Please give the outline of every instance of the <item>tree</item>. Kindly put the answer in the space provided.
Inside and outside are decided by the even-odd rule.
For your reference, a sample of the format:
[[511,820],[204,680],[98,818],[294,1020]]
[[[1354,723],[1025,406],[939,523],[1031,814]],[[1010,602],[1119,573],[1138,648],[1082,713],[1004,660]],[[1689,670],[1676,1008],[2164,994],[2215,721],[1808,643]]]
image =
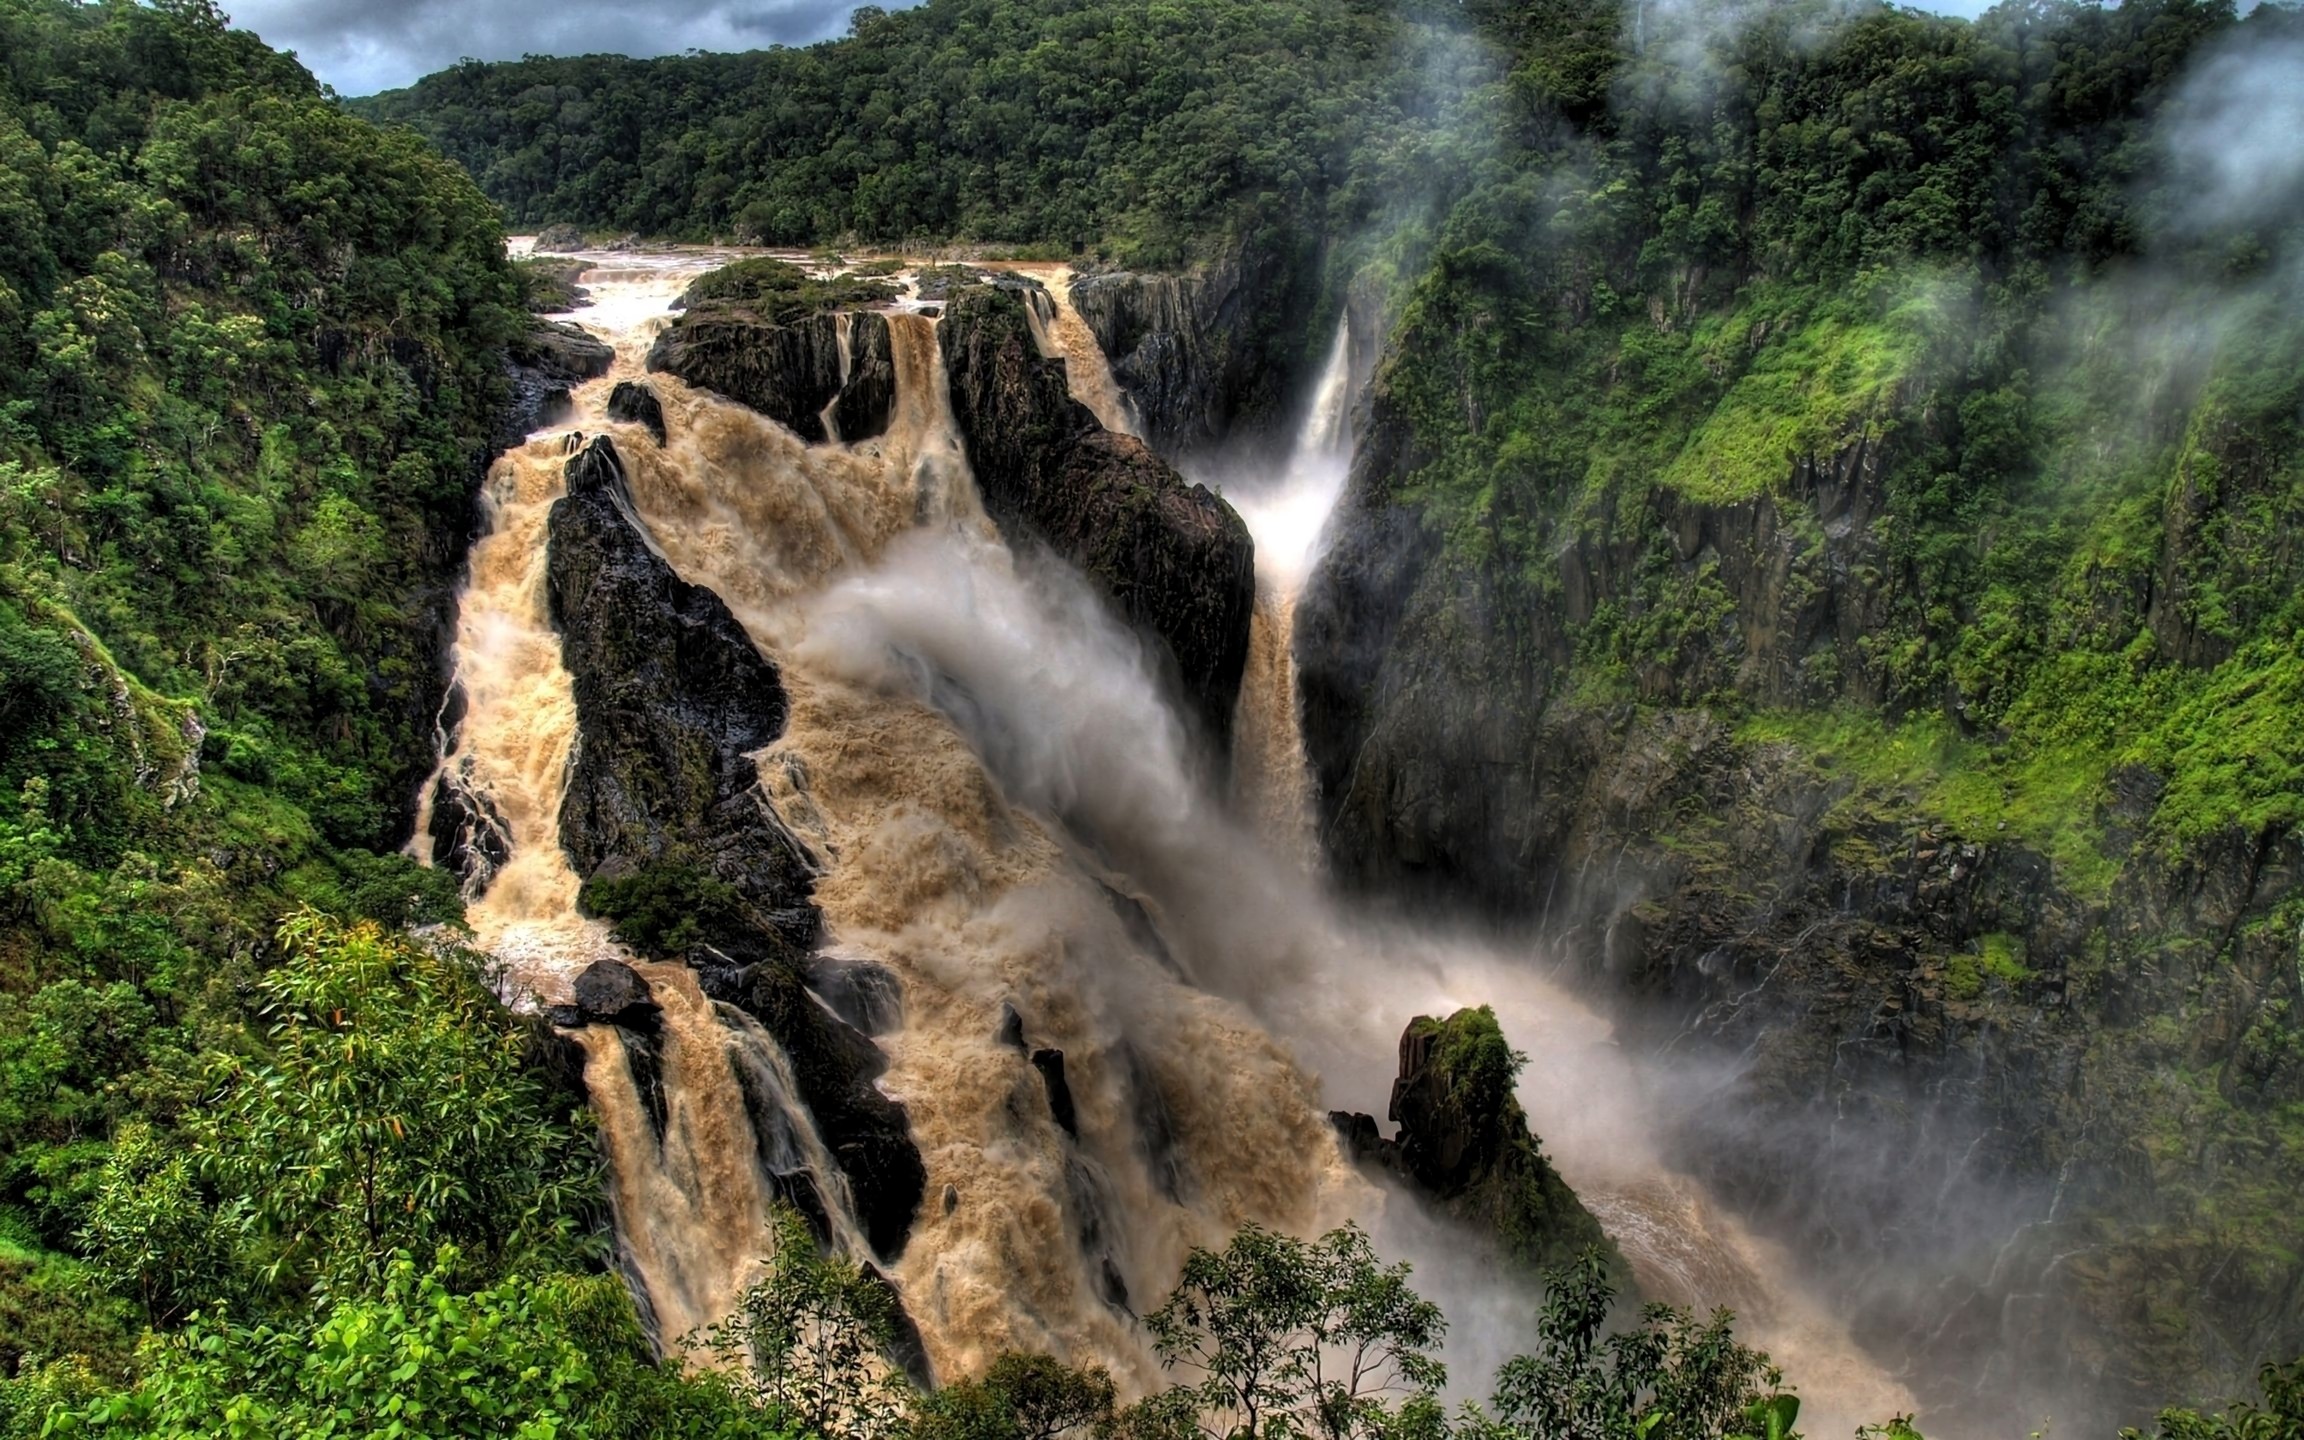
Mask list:
[[201,1169],[241,1233],[248,1259],[274,1288],[377,1284],[397,1251],[450,1244],[467,1247],[463,1261],[482,1277],[498,1273],[515,1259],[556,1254],[573,1245],[573,1220],[598,1192],[594,1155],[550,1105],[544,1087],[527,1066],[524,1033],[480,982],[470,957],[387,936],[372,923],[345,925],[307,910],[284,921],[279,934],[289,959],[257,980],[269,1043],[266,1053],[218,1061],[211,1102],[190,1127]]
[[1073,1369],[1045,1355],[1010,1352],[999,1355],[981,1380],[961,1380],[920,1397],[907,1428],[910,1440],[1057,1440],[1076,1433],[1102,1433],[1114,1421],[1116,1390],[1109,1374],[1100,1367]]
[[2263,1403],[2236,1402],[2224,1412],[2204,1415],[2188,1408],[2161,1411],[2151,1431],[2123,1430],[2122,1440],[2233,1440],[2304,1440],[2304,1358],[2285,1365],[2266,1363],[2258,1373]]
[[1498,1373],[1491,1416],[1477,1416],[1472,1430],[1504,1440],[1705,1440],[1751,1436],[1788,1440],[1798,1407],[1765,1355],[1734,1341],[1731,1315],[1723,1308],[1701,1323],[1682,1310],[1660,1305],[1646,1306],[1636,1327],[1605,1333],[1616,1296],[1605,1259],[1592,1251],[1551,1273],[1535,1352],[1509,1360]]
[[883,1359],[897,1337],[893,1295],[885,1281],[844,1257],[823,1254],[802,1216],[781,1205],[770,1216],[773,1241],[766,1277],[743,1292],[732,1317],[707,1331],[700,1345],[737,1378],[737,1388],[756,1404],[832,1440],[875,1440],[898,1431],[909,1395],[909,1384]]
[[1383,1433],[1398,1417],[1389,1396],[1428,1401],[1445,1381],[1444,1367],[1432,1356],[1446,1330],[1444,1315],[1410,1288],[1408,1265],[1381,1266],[1365,1233],[1350,1224],[1309,1242],[1249,1225],[1222,1251],[1192,1250],[1175,1291],[1146,1321],[1164,1363],[1197,1371],[1204,1377],[1131,1421],[1141,1431],[1175,1424],[1179,1399],[1188,1399],[1199,1431],[1212,1437],[1319,1435],[1332,1440]]

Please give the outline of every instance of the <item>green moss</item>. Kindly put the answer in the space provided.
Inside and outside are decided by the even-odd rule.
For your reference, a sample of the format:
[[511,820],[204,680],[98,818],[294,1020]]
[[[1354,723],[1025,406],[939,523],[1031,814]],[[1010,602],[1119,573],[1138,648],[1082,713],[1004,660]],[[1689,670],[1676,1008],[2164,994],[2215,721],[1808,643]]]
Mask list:
[[1927,325],[1940,308],[1934,286],[1917,285],[1886,313],[1872,314],[1861,300],[1824,304],[1812,315],[1801,315],[1794,292],[1763,291],[1743,308],[1699,330],[1689,351],[1696,363],[1715,374],[1749,360],[1747,367],[1695,429],[1661,476],[1661,482],[1696,499],[1717,503],[1747,499],[1779,486],[1800,457],[1830,455],[1860,433],[1877,437],[1895,423],[1897,391],[1915,369],[1925,347]]

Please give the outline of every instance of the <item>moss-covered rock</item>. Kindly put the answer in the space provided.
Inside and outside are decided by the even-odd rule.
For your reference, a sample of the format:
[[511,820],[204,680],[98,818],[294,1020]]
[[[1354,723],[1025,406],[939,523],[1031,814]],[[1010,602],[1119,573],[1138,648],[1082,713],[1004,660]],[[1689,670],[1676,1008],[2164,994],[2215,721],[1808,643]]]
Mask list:
[[1592,1248],[1605,1254],[1621,1288],[1630,1288],[1629,1268],[1594,1218],[1546,1158],[1512,1089],[1526,1057],[1511,1049],[1489,1007],[1459,1010],[1445,1019],[1417,1016],[1401,1035],[1399,1067],[1387,1113],[1399,1126],[1396,1137],[1384,1140],[1370,1116],[1338,1113],[1332,1117],[1353,1158],[1405,1179],[1439,1211],[1491,1240],[1532,1281]]

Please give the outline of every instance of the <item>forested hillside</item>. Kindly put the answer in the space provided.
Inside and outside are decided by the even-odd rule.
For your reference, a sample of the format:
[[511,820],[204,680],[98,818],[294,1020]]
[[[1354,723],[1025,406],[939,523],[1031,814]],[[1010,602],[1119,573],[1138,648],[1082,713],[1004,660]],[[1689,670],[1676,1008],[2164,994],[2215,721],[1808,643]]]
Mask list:
[[1196,0],[1160,5],[963,0],[888,13],[867,5],[856,13],[850,39],[810,48],[644,60],[607,56],[459,65],[402,90],[353,103],[359,114],[411,124],[467,168],[517,225],[568,223],[667,237],[807,245],[850,236],[873,242],[976,240],[1064,255],[1083,245],[1134,263],[1178,263],[1234,239],[1295,227],[1348,230],[1425,180],[1437,149],[1447,149],[1465,70],[1480,58],[1447,29],[1410,23],[1382,0],[1307,5],[1286,0]]

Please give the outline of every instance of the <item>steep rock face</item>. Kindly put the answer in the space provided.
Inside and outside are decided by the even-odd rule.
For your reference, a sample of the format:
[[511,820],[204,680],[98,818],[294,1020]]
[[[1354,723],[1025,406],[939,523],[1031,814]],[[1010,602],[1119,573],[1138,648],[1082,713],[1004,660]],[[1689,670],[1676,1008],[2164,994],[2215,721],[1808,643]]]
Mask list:
[[[821,443],[830,437],[823,419],[828,407],[840,402],[834,413],[841,439],[852,443],[884,433],[893,403],[894,375],[886,317],[872,312],[821,312],[780,323],[739,302],[710,302],[691,307],[660,334],[647,356],[646,369],[667,374],[746,406],[786,426],[807,443]],[[858,363],[844,367],[842,345],[845,336]]]
[[1021,290],[1013,284],[967,286],[955,292],[938,330],[955,414],[986,507],[1011,541],[1036,538],[1087,573],[1131,622],[1162,642],[1188,700],[1209,736],[1227,737],[1246,659],[1254,586],[1252,542],[1240,517],[1204,487],[1187,482],[1139,440],[1103,430],[1089,410],[1069,397],[1062,360],[1042,358],[1033,339]]
[[1072,285],[1071,300],[1111,361],[1114,377],[1137,408],[1148,441],[1162,455],[1183,456],[1223,441],[1241,426],[1278,421],[1302,377],[1318,361],[1300,320],[1317,309],[1317,258],[1309,247],[1268,246],[1230,250],[1195,270],[1180,274],[1112,272],[1079,276]]
[[781,823],[760,786],[752,753],[781,734],[787,707],[779,676],[712,592],[679,579],[633,521],[623,471],[612,442],[601,437],[568,463],[568,496],[556,504],[549,521],[548,594],[575,692],[581,736],[562,806],[561,840],[586,887],[586,903],[613,903],[634,942],[691,964],[707,994],[754,1014],[790,1056],[803,1101],[849,1179],[869,1238],[883,1257],[900,1252],[926,1182],[903,1109],[873,1086],[886,1062],[872,1042],[808,996],[805,979],[820,921],[810,897],[815,861]]
[[1594,1247],[1607,1255],[1621,1285],[1628,1284],[1629,1270],[1597,1222],[1544,1156],[1511,1089],[1517,1065],[1491,1013],[1484,1009],[1459,1011],[1444,1020],[1417,1016],[1403,1032],[1388,1117],[1400,1124],[1396,1138],[1383,1139],[1372,1117],[1336,1111],[1331,1117],[1353,1159],[1400,1177],[1441,1211],[1495,1242],[1504,1255],[1536,1276]]
[[506,369],[512,390],[496,438],[499,450],[517,445],[527,434],[557,419],[554,410],[566,406],[568,392],[581,383],[605,375],[613,362],[613,348],[571,323],[532,320],[529,328],[508,347]]
[[[1742,730],[1735,715],[1889,708],[1874,638],[1883,633],[1887,453],[1872,433],[1794,461],[1784,482],[1756,499],[1711,505],[1659,486],[1616,508],[1547,521],[1528,566],[1450,545],[1398,485],[1429,458],[1414,428],[1380,389],[1330,553],[1300,604],[1296,642],[1307,738],[1336,871],[1361,887],[1460,900],[1543,922],[1603,979],[1646,998],[1645,1039],[1742,1056],[1743,1075],[1688,1118],[1682,1156],[1795,1242],[1883,1357],[1933,1377],[2016,1374],[2075,1423],[2124,1422],[2204,1375],[2231,1376],[2304,1340],[2304,1296],[2279,1264],[2232,1265],[2208,1234],[2261,1254],[2269,1221],[2234,1190],[2215,1221],[2196,1210],[2202,1151],[2242,1143],[2214,1114],[2267,1115],[2304,1093],[2304,1068],[2276,1038],[2297,1003],[2292,920],[2304,891],[2304,845],[2279,826],[2170,852],[2143,844],[2162,778],[2130,766],[2087,824],[2118,874],[2092,881],[1990,822],[1952,825],[1904,781],[1870,779],[1864,758]],[[2244,592],[2211,536],[2237,521],[2182,482],[2168,495],[2158,569],[2138,583],[2107,576],[2089,623],[2148,638],[2166,660],[2199,665],[2221,655],[2171,590]],[[1609,691],[1576,688],[1594,634],[1662,613],[1691,620],[1629,654]],[[2149,1324],[2134,1299],[2146,1290],[2182,1298],[2193,1324]],[[1978,1419],[2009,1394],[1967,1396],[1955,1385],[1924,1400]],[[2238,453],[2219,466],[2243,495],[2254,472]],[[1941,703],[1958,734],[1959,697]]]

